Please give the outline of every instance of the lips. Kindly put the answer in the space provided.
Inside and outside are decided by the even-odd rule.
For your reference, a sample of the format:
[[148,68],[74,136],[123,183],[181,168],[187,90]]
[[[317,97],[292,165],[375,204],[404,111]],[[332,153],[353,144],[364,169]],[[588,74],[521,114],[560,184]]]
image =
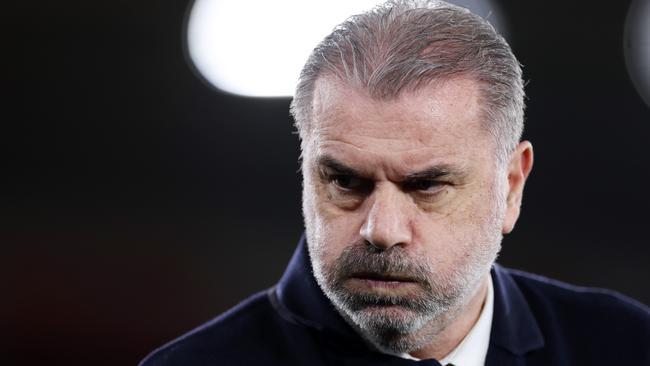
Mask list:
[[407,275],[402,274],[388,273],[380,273],[362,272],[360,273],[356,273],[350,276],[350,278],[354,279],[370,281],[377,282],[395,282],[410,283],[417,282],[417,280]]
[[411,291],[414,287],[419,286],[419,283],[411,277],[399,274],[385,273],[358,273],[349,277],[349,279],[346,284],[347,288],[352,291],[379,293],[394,295],[401,293],[404,291]]

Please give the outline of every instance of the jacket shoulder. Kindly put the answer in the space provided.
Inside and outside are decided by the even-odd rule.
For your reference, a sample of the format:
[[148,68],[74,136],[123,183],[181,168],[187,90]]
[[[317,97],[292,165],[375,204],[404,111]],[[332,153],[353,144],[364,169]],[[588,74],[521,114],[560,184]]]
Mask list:
[[620,293],[605,289],[575,286],[559,281],[517,270],[506,269],[523,294],[535,315],[544,334],[548,346],[555,345],[555,349],[591,349],[593,354],[599,354],[600,358],[622,361],[629,357],[637,361],[643,359],[650,363],[650,309],[645,305]]
[[238,305],[219,316],[155,350],[142,360],[139,366],[203,365],[230,364],[241,364],[243,355],[254,353],[258,356],[264,352],[264,340],[272,335],[268,334],[273,327],[276,315],[265,290],[252,296]]
[[549,306],[584,311],[591,313],[613,312],[620,315],[635,317],[650,321],[650,308],[643,304],[629,297],[615,291],[601,288],[585,287],[573,285],[560,281],[514,269],[505,269],[512,277],[526,295]]

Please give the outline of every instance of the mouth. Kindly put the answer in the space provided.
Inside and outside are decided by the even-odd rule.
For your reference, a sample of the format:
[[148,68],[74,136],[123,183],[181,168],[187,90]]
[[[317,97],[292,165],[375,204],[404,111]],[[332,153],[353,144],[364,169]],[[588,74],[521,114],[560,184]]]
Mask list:
[[387,273],[365,272],[361,272],[357,273],[353,273],[350,277],[354,279],[367,280],[375,281],[392,282],[417,282],[416,280],[409,276],[403,274],[395,273]]
[[350,282],[355,286],[378,289],[382,288],[387,289],[401,288],[406,286],[417,285],[418,281],[412,277],[403,274],[393,273],[375,273],[364,272],[360,273],[354,273],[349,278]]

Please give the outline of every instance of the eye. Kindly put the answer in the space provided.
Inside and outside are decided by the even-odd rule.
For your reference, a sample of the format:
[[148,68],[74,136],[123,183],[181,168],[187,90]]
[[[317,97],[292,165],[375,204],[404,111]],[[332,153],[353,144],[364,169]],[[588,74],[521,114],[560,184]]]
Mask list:
[[410,191],[416,191],[424,193],[430,193],[428,194],[436,193],[444,187],[445,183],[437,180],[419,179],[421,180],[415,180],[404,184],[404,189]]
[[368,183],[366,180],[350,175],[335,175],[331,177],[331,181],[337,186],[342,189],[348,191],[359,191],[363,190],[368,187]]

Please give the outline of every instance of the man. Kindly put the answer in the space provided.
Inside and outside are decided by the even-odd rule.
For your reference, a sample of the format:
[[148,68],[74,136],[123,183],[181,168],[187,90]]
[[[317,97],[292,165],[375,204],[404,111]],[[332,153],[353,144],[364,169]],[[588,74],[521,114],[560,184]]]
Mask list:
[[448,365],[610,365],[624,363],[650,365],[650,311],[642,305],[609,291],[579,288],[494,265],[503,234],[509,233],[517,222],[524,185],[534,163],[531,143],[520,140],[523,124],[524,95],[521,70],[507,43],[483,20],[461,8],[441,2],[394,1],[345,21],[316,47],[303,70],[291,108],[301,137],[303,185],[303,211],[306,233],[281,281],[274,288],[256,295],[225,314],[154,352],[141,365]]

